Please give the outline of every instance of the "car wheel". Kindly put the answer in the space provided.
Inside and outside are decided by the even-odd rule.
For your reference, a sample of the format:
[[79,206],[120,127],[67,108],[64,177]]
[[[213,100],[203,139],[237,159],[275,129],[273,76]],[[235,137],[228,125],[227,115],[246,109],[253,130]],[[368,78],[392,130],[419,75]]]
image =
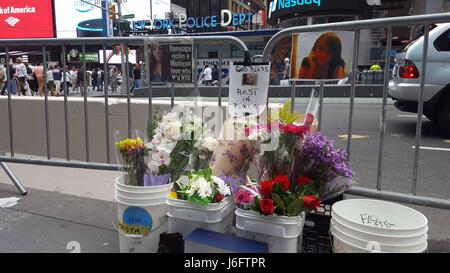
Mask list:
[[446,96],[448,97],[440,104],[440,108],[438,114],[438,123],[441,130],[445,137],[450,137],[450,96]]

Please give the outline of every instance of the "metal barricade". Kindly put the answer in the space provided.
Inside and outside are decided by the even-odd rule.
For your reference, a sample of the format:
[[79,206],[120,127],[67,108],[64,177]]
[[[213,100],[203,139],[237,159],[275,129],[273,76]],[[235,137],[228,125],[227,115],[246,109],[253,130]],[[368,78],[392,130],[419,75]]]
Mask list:
[[[134,46],[145,47],[145,56],[148,61],[148,46],[153,43],[177,44],[187,41],[193,44],[194,48],[193,57],[193,76],[197,76],[197,52],[199,44],[210,44],[217,45],[220,53],[225,45],[232,44],[244,52],[248,52],[247,46],[240,40],[231,36],[156,36],[154,37],[134,37],[100,38],[54,39],[22,39],[0,40],[0,47],[4,48],[6,57],[6,64],[10,64],[10,48],[15,47],[27,46],[40,47],[42,51],[42,61],[44,69],[44,96],[43,101],[44,107],[46,150],[46,159],[17,157],[15,152],[13,112],[12,107],[10,72],[7,68],[8,99],[7,103],[8,109],[9,151],[9,156],[0,154],[0,162],[2,167],[23,195],[26,191],[5,163],[15,163],[48,166],[77,168],[101,170],[120,170],[120,165],[111,163],[111,153],[110,146],[111,140],[110,129],[109,96],[107,87],[104,96],[106,163],[91,162],[91,148],[89,144],[90,137],[87,80],[83,81],[83,100],[85,147],[85,161],[73,161],[71,156],[70,141],[70,129],[68,107],[68,98],[69,94],[66,75],[67,70],[66,63],[67,46],[81,46],[82,56],[86,56],[86,47],[95,45],[103,48],[104,72],[108,72],[108,64],[106,60],[106,46],[119,45],[123,47]],[[63,72],[64,94],[65,160],[55,159],[52,155],[52,144],[50,140],[49,109],[49,104],[47,82],[47,48],[54,46],[61,47]],[[148,93],[148,99],[149,123],[153,119],[152,99],[152,85],[150,79],[149,64],[146,60],[146,78]],[[128,137],[131,137],[132,125],[131,92],[130,88],[126,88],[127,92],[127,119]],[[125,86],[129,86],[128,68],[129,64],[128,54],[121,54],[126,56],[124,61],[122,57],[122,66],[124,63],[126,68],[123,72],[125,79]],[[221,106],[221,92],[222,86],[219,80],[218,91],[218,105]],[[86,78],[86,58],[82,59],[82,72]],[[219,53],[219,75],[222,70],[222,57]],[[173,83],[171,98],[173,107],[174,101]],[[108,87],[108,78],[105,74],[105,81],[104,86]],[[198,92],[198,87],[196,83],[195,88]]]
[[[383,97],[380,127],[379,133],[378,158],[376,189],[372,189],[355,186],[350,189],[348,193],[361,196],[395,201],[446,209],[450,209],[450,200],[425,196],[418,196],[417,191],[418,175],[420,155],[420,147],[422,136],[422,119],[424,104],[424,89],[426,74],[426,64],[428,59],[429,33],[429,25],[435,23],[445,23],[450,21],[450,13],[436,14],[387,18],[355,21],[306,26],[293,27],[282,30],[273,36],[269,41],[263,52],[262,61],[269,61],[272,52],[277,42],[296,33],[308,32],[333,31],[355,31],[355,37],[353,51],[355,54],[351,68],[351,71],[356,71],[358,62],[358,56],[360,40],[360,31],[364,29],[382,28],[386,29],[387,35],[387,41],[386,52],[390,52],[392,45],[392,28],[400,26],[423,25],[425,30],[424,37],[424,43],[422,55],[422,60],[424,64],[421,71],[420,88],[418,114],[416,129],[414,163],[410,194],[399,193],[390,191],[386,191],[382,189],[382,174],[383,152],[385,132],[387,100],[388,96],[388,88],[390,76],[388,68],[383,70]],[[351,153],[354,107],[355,99],[356,73],[352,73],[351,78],[350,104],[347,140],[347,150],[348,156],[350,159]],[[391,64],[391,54],[386,54],[385,60],[384,64]],[[295,100],[295,84],[293,84],[292,91],[292,99]],[[320,98],[321,104],[323,101],[323,86],[321,86]]]
[[[365,188],[356,186],[350,189],[349,194],[441,208],[450,209],[450,200],[417,195],[418,169],[420,157],[420,150],[424,96],[424,88],[426,72],[426,66],[424,65],[421,72],[419,107],[416,131],[413,177],[411,185],[411,194],[406,194],[383,190],[382,183],[382,169],[389,77],[389,69],[384,69],[383,74],[383,98],[381,112],[381,124],[379,132],[378,155],[378,161],[376,189]],[[193,69],[194,83],[194,89],[198,95],[197,68],[197,58],[198,44],[209,43],[217,45],[219,49],[219,76],[222,72],[222,48],[225,43],[232,43],[240,47],[243,51],[248,52],[246,45],[239,39],[229,36],[158,36],[154,37],[112,38],[55,39],[11,40],[0,40],[0,46],[5,48],[7,64],[10,60],[9,47],[14,46],[32,45],[42,47],[44,64],[46,56],[46,46],[62,46],[64,55],[67,45],[80,45],[85,55],[87,45],[102,45],[105,60],[105,50],[108,45],[119,44],[123,46],[136,45],[145,47],[152,43],[162,42],[167,43],[176,43],[191,39],[196,47],[193,53],[194,65]],[[107,164],[91,162],[89,142],[88,97],[85,91],[83,100],[85,119],[86,156],[85,161],[71,161],[68,114],[68,94],[67,85],[65,85],[64,96],[64,112],[66,151],[66,160],[52,160],[48,111],[48,102],[47,91],[44,99],[45,113],[45,123],[47,160],[20,158],[15,156],[14,135],[12,113],[11,95],[8,91],[8,111],[10,156],[0,156],[3,168],[7,162],[15,163],[106,170],[118,170],[119,166],[111,163],[109,124],[108,92],[104,92],[105,113],[107,156]],[[265,48],[262,56],[254,56],[254,60],[270,61],[271,54],[278,41],[295,33],[305,32],[346,30],[355,32],[355,39],[352,52],[359,52],[360,31],[364,29],[383,28],[387,30],[387,41],[386,52],[390,52],[392,44],[392,28],[398,26],[425,25],[425,42],[423,52],[423,62],[427,62],[427,57],[429,31],[427,26],[432,23],[450,22],[450,13],[437,14],[408,17],[401,17],[366,20],[286,28],[272,37]],[[349,158],[352,154],[351,152],[355,95],[358,73],[352,73],[350,81],[349,114],[348,130],[346,147]],[[147,61],[146,78],[148,82],[148,106],[149,120],[152,120],[153,109],[152,86]],[[127,88],[128,135],[131,135],[132,122],[131,107],[131,91]],[[320,114],[323,108],[324,84],[320,84]],[[296,86],[294,82],[291,87],[292,104],[295,104],[296,94]],[[351,67],[351,71],[356,71],[358,60],[358,54],[355,54]],[[222,102],[221,81],[219,81],[218,92],[218,105],[221,106]],[[171,105],[173,106],[175,96],[172,83],[171,88]],[[387,53],[384,63],[389,64],[392,57]],[[12,173],[8,172],[13,181],[17,182]],[[66,71],[65,63],[63,63],[64,75]],[[128,57],[124,62],[128,66]],[[105,71],[107,71],[107,65],[105,61]],[[128,87],[128,77],[125,78]],[[86,69],[85,59],[83,63]],[[64,82],[68,80],[64,76]],[[107,76],[105,78],[107,87]],[[322,115],[318,114],[320,120]]]

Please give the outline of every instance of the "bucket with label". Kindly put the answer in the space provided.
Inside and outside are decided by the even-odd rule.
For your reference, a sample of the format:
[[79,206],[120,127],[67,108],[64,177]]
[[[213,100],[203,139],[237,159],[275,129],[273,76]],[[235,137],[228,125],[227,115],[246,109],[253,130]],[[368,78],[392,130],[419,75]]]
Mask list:
[[166,205],[167,196],[174,183],[158,186],[130,186],[125,184],[122,175],[116,179],[114,195],[114,199],[117,209],[117,219],[114,219],[114,225],[119,234],[120,253],[156,253],[158,249],[159,239],[160,234],[166,232],[168,228],[167,217],[168,206]]

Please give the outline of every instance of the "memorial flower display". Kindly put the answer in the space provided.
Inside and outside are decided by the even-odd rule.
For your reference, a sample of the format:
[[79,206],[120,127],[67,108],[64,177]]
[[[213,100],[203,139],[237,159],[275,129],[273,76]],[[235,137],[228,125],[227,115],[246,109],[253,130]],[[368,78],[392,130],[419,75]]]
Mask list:
[[188,106],[184,107],[178,107],[163,116],[152,131],[152,139],[145,145],[149,152],[147,163],[148,169],[148,174],[146,174],[146,180],[151,180],[153,185],[153,181],[159,182],[160,178],[168,183],[169,179],[176,182],[181,176],[192,159],[195,154],[196,164],[201,160],[208,161],[212,154],[215,144],[215,140],[207,134],[206,126],[204,126],[201,119],[194,114]]
[[212,170],[209,168],[196,171],[194,170],[189,173],[186,180],[182,179],[177,182],[179,190],[177,190],[176,195],[179,199],[187,200],[193,202],[203,204],[215,203],[219,203],[225,198],[231,194],[230,187],[226,184],[224,180],[216,176],[212,176]]
[[145,161],[145,156],[147,155],[147,151],[141,138],[140,137],[132,139],[126,139],[116,142],[116,147],[119,153],[119,160],[125,175],[124,176],[124,180],[125,184],[133,186],[143,186],[143,176],[145,172],[146,168]]
[[347,190],[351,186],[353,174],[344,151],[334,147],[334,142],[322,134],[310,132],[314,120],[315,113],[308,113],[304,115],[303,123],[297,123],[301,115],[291,110],[289,100],[280,109],[278,122],[273,122],[269,125],[257,126],[251,126],[247,133],[249,141],[254,141],[258,151],[251,160],[255,163],[258,173],[257,181],[242,185],[237,189],[233,189],[233,198],[238,208],[256,211],[263,215],[273,215],[293,217],[297,216],[304,211],[309,212],[319,207],[322,202],[335,197]]

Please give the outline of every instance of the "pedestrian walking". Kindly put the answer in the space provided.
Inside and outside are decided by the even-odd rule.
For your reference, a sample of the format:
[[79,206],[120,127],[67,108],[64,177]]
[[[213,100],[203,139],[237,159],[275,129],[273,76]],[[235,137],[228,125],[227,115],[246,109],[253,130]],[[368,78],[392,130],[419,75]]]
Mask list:
[[91,79],[92,90],[95,91],[95,89],[97,86],[98,76],[98,72],[97,68],[94,68],[92,72]]
[[54,94],[55,90],[55,85],[53,75],[53,68],[54,67],[50,66],[46,74],[47,84],[47,89],[49,94],[52,95]]
[[212,72],[212,83],[214,84],[218,84],[219,78],[219,71],[217,65],[218,64],[215,64],[213,69]]
[[62,72],[57,64],[55,67],[52,72],[53,72],[53,76],[55,87],[55,91],[54,95],[56,96],[60,96],[61,94],[61,88]]
[[26,67],[21,57],[18,57],[16,60],[17,65],[16,68],[16,76],[18,80],[18,92],[19,96],[23,95],[24,97],[26,94],[26,87],[27,71]]
[[72,88],[72,91],[78,91],[78,72],[76,68],[77,67],[72,67],[72,69],[70,71],[70,76]]
[[42,64],[38,64],[34,69],[34,71],[33,71],[37,81],[38,89],[38,94],[39,96],[43,96],[44,82],[44,69]]
[[99,69],[98,71],[97,82],[97,91],[103,91],[104,75],[104,74],[103,70]]
[[210,86],[212,81],[212,69],[207,65],[206,64],[204,70],[202,74],[203,75],[203,79],[205,83],[206,86]]
[[86,79],[86,73],[83,66],[78,70],[77,75],[77,77],[78,83],[80,87],[81,96],[84,96],[86,91],[85,81]]
[[134,82],[134,88],[141,88],[141,71],[140,66],[139,64],[135,64],[134,68],[132,72],[132,78]]

